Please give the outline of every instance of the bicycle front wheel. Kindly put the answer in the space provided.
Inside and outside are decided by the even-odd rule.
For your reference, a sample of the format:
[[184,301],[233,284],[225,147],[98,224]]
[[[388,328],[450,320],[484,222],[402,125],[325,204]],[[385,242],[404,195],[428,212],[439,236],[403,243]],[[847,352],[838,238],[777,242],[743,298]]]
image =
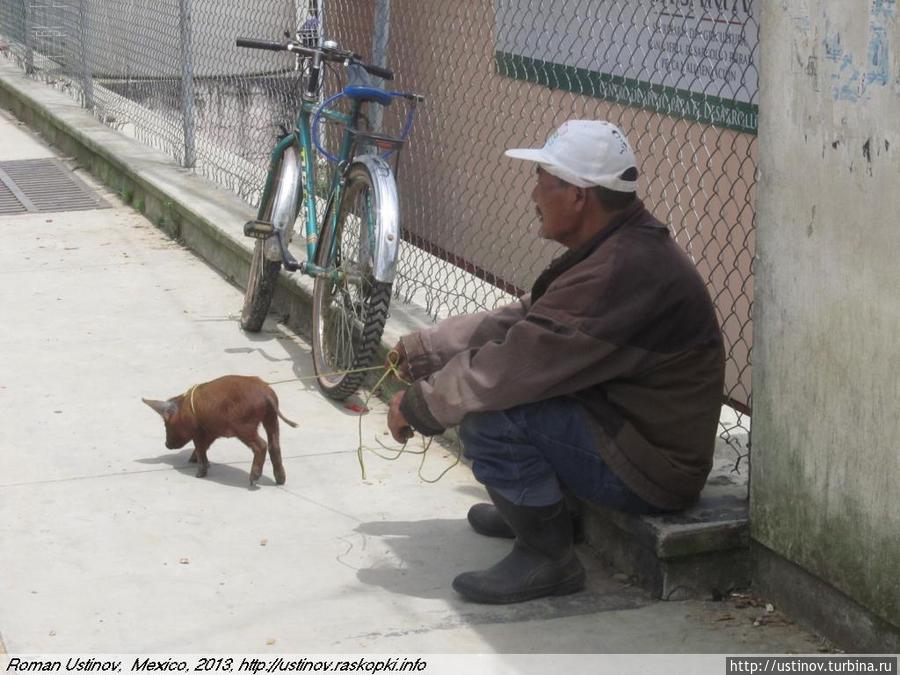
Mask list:
[[325,395],[336,400],[343,400],[355,392],[365,378],[366,372],[350,372],[370,366],[376,357],[388,313],[392,284],[375,280],[374,271],[375,239],[381,228],[372,175],[366,167],[359,164],[351,168],[343,193],[336,223],[327,217],[317,255],[317,264],[330,272],[315,278],[313,297],[313,362],[319,385]]
[[260,331],[269,310],[274,294],[281,262],[268,260],[264,254],[265,242],[261,240],[257,240],[254,247],[247,286],[245,291],[244,302],[241,314],[241,326],[245,331],[256,332]]
[[[278,250],[273,236],[266,240],[256,240],[251,262],[241,315],[241,327],[248,332],[260,331],[270,308],[275,292],[281,265],[280,254],[272,256],[272,249]],[[260,220],[270,222],[281,231],[285,244],[290,242],[302,195],[300,154],[293,145],[284,151],[273,178],[274,185],[258,212]]]

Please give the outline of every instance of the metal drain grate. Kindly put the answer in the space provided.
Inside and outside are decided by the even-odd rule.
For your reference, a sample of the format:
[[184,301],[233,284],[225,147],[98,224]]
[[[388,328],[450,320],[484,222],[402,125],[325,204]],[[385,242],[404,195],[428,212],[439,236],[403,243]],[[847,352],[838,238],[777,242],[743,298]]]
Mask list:
[[108,208],[108,204],[104,201],[88,186],[71,173],[58,159],[32,159],[0,162],[0,215],[6,215],[30,212],[56,212]]
[[17,197],[15,193],[4,183],[0,181],[0,215],[26,213],[28,210]]

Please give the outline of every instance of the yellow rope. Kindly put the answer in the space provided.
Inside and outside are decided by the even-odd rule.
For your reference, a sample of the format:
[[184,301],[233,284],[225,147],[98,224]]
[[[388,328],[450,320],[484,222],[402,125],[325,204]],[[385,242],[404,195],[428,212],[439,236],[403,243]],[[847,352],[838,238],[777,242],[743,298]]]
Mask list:
[[280,384],[298,381],[317,379],[321,377],[325,377],[337,375],[342,375],[379,370],[383,369],[383,366],[373,366],[369,367],[339,371],[335,371],[319,375],[301,376],[293,378],[265,383],[271,385]]
[[[368,451],[387,461],[395,461],[405,454],[416,454],[422,457],[417,472],[418,477],[424,482],[432,484],[437,482],[450,470],[459,464],[461,453],[457,450],[455,461],[435,478],[431,479],[425,477],[422,472],[428,451],[434,439],[430,438],[422,441],[422,450],[407,450],[407,440],[398,448],[391,448],[387,446],[379,439],[375,438],[376,443],[389,452],[395,452],[394,456],[389,457],[370,447],[366,447],[363,442],[362,420],[364,415],[360,415],[358,426],[359,440],[357,454],[362,479],[366,480],[366,473],[363,455],[363,451]],[[381,385],[392,375],[404,385],[409,387],[412,383],[403,378],[396,367],[399,360],[399,354],[395,349],[388,353],[388,364],[385,368],[383,374],[366,396],[363,404],[365,409],[369,409],[368,402]]]
[[[364,413],[359,415],[357,457],[363,481],[367,478],[363,453],[367,451],[387,461],[395,461],[405,454],[413,454],[422,456],[417,472],[418,477],[424,482],[432,484],[438,482],[443,476],[460,462],[461,453],[457,448],[455,461],[435,478],[431,479],[425,477],[422,472],[428,451],[432,443],[432,438],[423,441],[422,450],[408,450],[406,441],[400,448],[390,448],[376,437],[375,442],[386,450],[395,454],[391,456],[386,456],[374,448],[364,445],[362,424]],[[381,376],[366,396],[363,402],[364,411],[369,411],[369,402],[374,394],[389,377],[393,376],[404,385],[408,387],[412,384],[403,377],[397,368],[400,355],[396,350],[391,350],[388,354],[388,366],[375,366],[328,373],[323,376],[342,375],[379,370],[384,370]],[[278,384],[309,379],[318,379],[321,375],[313,375],[272,382],[267,384]]]
[[186,395],[189,395],[190,399],[190,403],[191,411],[196,419],[196,415],[194,403],[194,391],[201,385],[194,385],[189,390]]

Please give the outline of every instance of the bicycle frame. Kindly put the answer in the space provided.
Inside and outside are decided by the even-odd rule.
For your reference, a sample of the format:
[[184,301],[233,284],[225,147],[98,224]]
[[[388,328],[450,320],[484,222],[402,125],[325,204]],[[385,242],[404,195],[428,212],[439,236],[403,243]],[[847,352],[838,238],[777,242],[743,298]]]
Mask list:
[[[303,180],[302,191],[306,206],[305,238],[307,261],[298,265],[291,265],[289,257],[283,260],[285,267],[297,269],[310,276],[335,273],[330,264],[322,267],[316,264],[319,234],[330,218],[336,220],[339,216],[339,209],[332,207],[340,204],[344,170],[349,166],[351,159],[362,159],[368,157],[354,158],[351,153],[354,149],[354,135],[352,131],[359,122],[363,101],[356,98],[351,98],[351,112],[347,114],[329,109],[320,110],[320,114],[328,120],[336,122],[344,126],[340,148],[337,157],[338,161],[337,168],[332,175],[328,191],[328,206],[325,211],[321,225],[318,221],[315,188],[317,171],[315,164],[316,154],[312,137],[311,118],[317,107],[317,102],[304,97],[294,129],[279,140],[272,152],[258,218],[264,218],[263,210],[278,182],[284,175],[281,169],[287,151],[293,147],[298,148]],[[293,213],[283,214],[292,221],[296,216],[299,203],[286,207],[295,209]],[[331,262],[335,257],[332,249],[324,260]],[[369,222],[369,235],[371,241],[375,235]],[[283,242],[282,253],[286,252],[286,242]],[[399,232],[389,234],[398,239]],[[296,180],[291,176],[287,176],[286,180]],[[376,269],[376,277],[383,275]]]

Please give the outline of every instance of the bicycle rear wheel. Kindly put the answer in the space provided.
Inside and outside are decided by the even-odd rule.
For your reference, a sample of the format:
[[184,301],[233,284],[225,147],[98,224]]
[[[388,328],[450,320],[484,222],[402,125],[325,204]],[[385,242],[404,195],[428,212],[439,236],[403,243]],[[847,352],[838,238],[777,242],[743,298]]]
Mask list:
[[[378,282],[374,275],[375,238],[381,226],[372,176],[366,166],[358,164],[351,168],[343,193],[336,223],[327,215],[317,254],[317,264],[335,273],[315,277],[313,296],[313,362],[319,385],[325,395],[336,400],[343,400],[355,392],[365,378],[366,372],[345,372],[370,366],[376,358],[390,303],[392,283]],[[328,265],[332,250],[334,259]]]

